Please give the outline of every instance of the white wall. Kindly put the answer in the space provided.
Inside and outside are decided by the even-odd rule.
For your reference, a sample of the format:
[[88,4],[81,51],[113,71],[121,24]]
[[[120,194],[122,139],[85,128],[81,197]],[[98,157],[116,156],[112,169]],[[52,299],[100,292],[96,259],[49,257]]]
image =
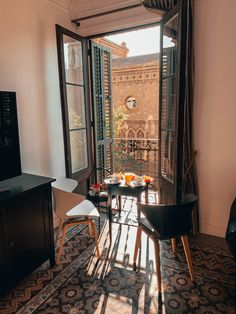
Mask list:
[[19,124],[22,171],[41,175],[56,176],[64,175],[65,170],[63,140],[58,72],[55,27],[55,23],[70,28],[71,26],[69,14],[66,10],[54,5],[50,1],[44,0],[0,0],[0,90],[11,90],[16,91],[17,97],[18,118]]
[[236,82],[236,42],[235,38],[236,20],[235,16],[236,8],[236,0],[230,0],[224,1],[220,0],[195,0],[195,56],[196,60],[195,69],[195,87],[194,108],[195,106],[194,118],[195,146],[198,151],[197,162],[197,166],[199,178],[200,196],[200,226],[203,233],[220,236],[224,237],[229,215],[230,206],[236,194]]

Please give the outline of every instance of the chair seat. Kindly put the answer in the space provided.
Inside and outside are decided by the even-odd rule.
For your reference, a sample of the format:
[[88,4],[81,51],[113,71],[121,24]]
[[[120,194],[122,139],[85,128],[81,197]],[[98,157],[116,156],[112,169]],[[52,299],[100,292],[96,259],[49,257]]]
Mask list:
[[100,216],[96,208],[93,203],[88,200],[84,200],[79,204],[71,209],[66,213],[66,216],[69,218],[74,218],[90,216],[91,217],[98,217]]

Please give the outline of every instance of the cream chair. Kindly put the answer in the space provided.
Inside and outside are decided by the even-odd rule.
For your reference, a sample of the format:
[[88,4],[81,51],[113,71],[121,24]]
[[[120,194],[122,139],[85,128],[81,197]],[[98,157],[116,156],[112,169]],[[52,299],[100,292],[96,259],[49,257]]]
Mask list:
[[65,178],[60,178],[52,184],[53,198],[54,206],[54,210],[56,215],[59,219],[59,225],[55,243],[57,243],[60,234],[62,230],[61,242],[56,260],[57,265],[60,260],[67,230],[69,226],[70,227],[80,224],[88,224],[89,235],[90,237],[94,236],[96,247],[97,255],[99,259],[100,256],[96,229],[96,225],[93,219],[94,217],[98,217],[100,216],[96,208],[90,201],[86,200],[84,196],[74,193],[67,191],[75,188],[77,184],[75,180]]

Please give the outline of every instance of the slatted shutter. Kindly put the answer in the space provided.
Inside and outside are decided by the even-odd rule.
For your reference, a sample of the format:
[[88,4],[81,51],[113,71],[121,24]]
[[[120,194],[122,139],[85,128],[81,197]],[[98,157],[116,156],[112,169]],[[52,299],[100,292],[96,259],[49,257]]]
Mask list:
[[162,77],[163,81],[162,86],[162,95],[161,134],[162,139],[161,142],[161,175],[165,177],[174,182],[175,168],[175,150],[174,143],[175,145],[176,127],[176,91],[177,93],[176,84],[176,80],[169,80],[176,75],[176,51],[173,47],[169,47],[163,50],[162,65]]
[[[92,42],[91,46],[92,54],[92,69],[93,91],[93,101],[94,123],[95,154],[95,162],[96,168],[105,168],[111,172],[113,172],[113,128],[112,103],[111,68],[111,51],[101,45]],[[99,171],[97,174],[97,179],[101,182],[103,178],[103,172]]]
[[[186,1],[181,1],[165,15],[160,24],[160,40],[160,84],[159,123],[159,161],[160,191],[160,202],[167,203],[180,202],[182,197],[183,160],[183,142],[185,91],[185,64],[186,42]],[[167,37],[169,40],[169,47],[163,47]]]

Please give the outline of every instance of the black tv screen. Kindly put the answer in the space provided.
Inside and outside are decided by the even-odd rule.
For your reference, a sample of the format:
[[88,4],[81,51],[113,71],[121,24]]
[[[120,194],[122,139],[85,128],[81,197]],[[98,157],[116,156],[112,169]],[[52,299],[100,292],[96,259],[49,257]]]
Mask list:
[[21,166],[20,153],[19,140],[18,123],[17,116],[16,93],[14,92],[4,91],[0,91],[0,180],[5,180],[17,176],[21,174]]

